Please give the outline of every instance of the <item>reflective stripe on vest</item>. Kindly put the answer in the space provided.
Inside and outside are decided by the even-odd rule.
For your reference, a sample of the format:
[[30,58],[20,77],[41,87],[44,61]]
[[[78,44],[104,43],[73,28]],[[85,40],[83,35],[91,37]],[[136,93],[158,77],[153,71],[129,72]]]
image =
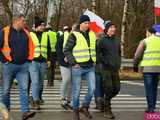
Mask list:
[[30,32],[30,34],[32,38],[33,42],[35,46],[34,54],[34,58],[36,58],[40,56],[41,55],[45,58],[47,59],[47,49],[48,37],[47,32],[42,33],[41,43],[39,43],[39,41],[37,37],[36,33]]
[[57,37],[56,33],[52,31],[48,31],[48,34],[51,47],[51,52],[56,52],[56,48],[55,48],[57,41]]
[[[1,50],[4,56],[8,61],[12,61],[12,58],[10,54],[11,53],[11,49],[9,47],[9,36],[10,26],[6,26],[8,27],[3,28],[4,34],[4,45],[2,49]],[[29,33],[26,29],[23,29],[23,30],[26,34],[28,38],[28,43],[29,47],[28,52],[29,56],[28,54],[28,60],[32,60],[33,59],[33,55],[34,47],[33,42]]]
[[81,62],[85,62],[89,61],[90,57],[93,61],[94,62],[96,62],[96,38],[94,32],[90,31],[89,33],[90,43],[90,47],[89,47],[85,38],[80,32],[73,32],[74,36],[75,34],[76,40],[76,44],[74,48],[73,49],[73,55],[78,63]]
[[144,40],[146,45],[146,48],[144,52],[143,58],[141,64],[141,66],[160,66],[160,37],[153,35],[149,37]]
[[67,42],[69,35],[70,35],[69,32],[65,31],[67,32],[64,32],[64,37],[63,46],[63,50]]

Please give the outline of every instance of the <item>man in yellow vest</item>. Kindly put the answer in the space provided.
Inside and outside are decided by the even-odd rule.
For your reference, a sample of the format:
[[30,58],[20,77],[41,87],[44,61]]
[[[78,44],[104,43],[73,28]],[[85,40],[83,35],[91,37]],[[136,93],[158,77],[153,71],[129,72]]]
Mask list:
[[[64,54],[67,59],[66,59],[72,67],[72,90],[73,110],[73,120],[78,120],[80,119],[79,115],[79,111],[83,113],[86,117],[90,119],[92,117],[88,110],[90,105],[91,100],[94,92],[95,86],[95,67],[94,63],[96,62],[96,39],[95,34],[91,31],[89,29],[90,19],[87,15],[84,15],[80,16],[78,28],[77,30],[72,32],[69,37],[69,38],[66,43],[64,50]],[[82,105],[82,108],[79,109],[79,99],[81,86],[82,76],[83,75],[88,84],[88,91],[84,101]]]
[[47,25],[46,27],[46,31],[48,34],[50,45],[51,49],[50,47],[49,56],[49,61],[50,61],[48,66],[47,77],[48,81],[47,85],[49,86],[53,86],[54,84],[55,74],[56,60],[56,47],[55,49],[57,41],[57,36],[56,32],[53,31],[50,25]]
[[[156,109],[157,93],[160,71],[160,33],[160,25],[154,25],[150,30],[152,34],[148,37],[142,41],[140,43],[136,51],[134,61],[134,71],[137,72],[138,72],[138,65],[140,62],[140,65],[143,71],[144,83],[146,95],[147,102],[148,106],[146,110],[146,112],[154,112]],[[157,31],[155,35],[154,33],[155,29]]]
[[29,71],[30,69],[31,84],[32,92],[33,102],[32,107],[37,110],[40,110],[40,104],[43,104],[44,102],[42,98],[43,87],[44,77],[47,71],[47,63],[48,55],[49,45],[50,47],[48,40],[48,36],[47,32],[44,32],[45,28],[45,26],[44,22],[41,18],[37,17],[35,19],[35,30],[34,32],[30,32],[31,38],[32,36],[33,43],[35,47],[34,50],[34,54],[32,64],[31,62]]

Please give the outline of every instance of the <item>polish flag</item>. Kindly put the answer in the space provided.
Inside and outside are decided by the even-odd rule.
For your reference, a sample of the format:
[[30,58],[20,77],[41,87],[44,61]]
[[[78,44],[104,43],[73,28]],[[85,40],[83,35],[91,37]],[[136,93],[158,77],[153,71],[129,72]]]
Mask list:
[[94,13],[88,10],[88,9],[84,12],[84,16],[85,15],[89,16],[91,24],[90,25],[90,29],[96,33],[99,33],[103,31],[104,29],[104,20],[100,17]]
[[154,11],[156,16],[160,16],[160,0],[155,0],[155,4]]

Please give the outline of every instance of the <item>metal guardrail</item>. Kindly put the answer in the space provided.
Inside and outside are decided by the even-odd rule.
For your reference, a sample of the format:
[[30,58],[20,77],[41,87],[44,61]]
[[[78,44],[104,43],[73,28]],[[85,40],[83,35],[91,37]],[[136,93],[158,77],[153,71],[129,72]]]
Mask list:
[[133,59],[125,59],[123,58],[121,62],[121,67],[133,67]]

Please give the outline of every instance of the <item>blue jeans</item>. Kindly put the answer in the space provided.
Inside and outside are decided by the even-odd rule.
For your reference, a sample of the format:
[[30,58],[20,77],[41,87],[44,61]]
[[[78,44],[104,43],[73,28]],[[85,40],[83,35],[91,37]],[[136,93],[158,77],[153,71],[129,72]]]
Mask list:
[[9,111],[10,109],[10,90],[14,79],[15,77],[18,82],[18,86],[20,90],[20,96],[21,108],[22,112],[28,112],[29,110],[29,105],[28,92],[29,72],[29,63],[27,63],[27,62],[21,65],[18,65],[10,63],[6,62],[8,63],[3,63],[3,70],[2,74],[3,78],[3,87],[2,100],[4,104],[5,104]]
[[94,93],[95,87],[95,69],[94,67],[88,68],[81,68],[83,67],[77,68],[73,68],[72,66],[72,92],[73,106],[73,110],[78,110],[79,108],[79,101],[80,91],[81,87],[82,75],[86,78],[84,79],[87,80],[88,90],[86,97],[85,95],[85,100],[83,102],[83,107],[89,107],[92,97]]
[[42,99],[43,87],[44,79],[47,69],[47,64],[46,62],[42,62],[32,61],[32,63],[30,65],[29,69],[31,80],[32,96],[34,101],[38,101],[38,100]]
[[159,80],[159,74],[157,73],[144,73],[143,76],[144,76],[144,80],[145,90],[146,96],[148,107],[148,111],[152,112],[153,111],[156,109],[157,93],[157,89]]
[[103,99],[104,95],[103,84],[103,79],[101,74],[99,73],[97,73],[95,74],[96,78],[96,83],[95,94],[95,98],[100,97],[102,97]]

